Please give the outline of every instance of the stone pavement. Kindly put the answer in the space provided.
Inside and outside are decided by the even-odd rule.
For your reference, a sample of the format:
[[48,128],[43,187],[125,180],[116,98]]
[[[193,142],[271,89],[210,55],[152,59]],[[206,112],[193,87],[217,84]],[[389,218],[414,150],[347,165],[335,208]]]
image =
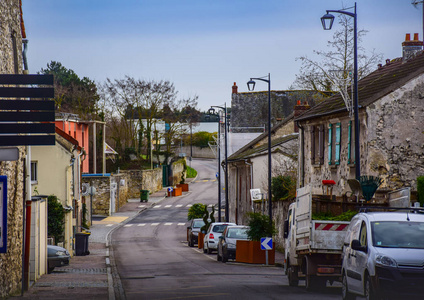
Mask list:
[[[93,220],[93,224],[90,229],[91,234],[89,238],[89,247],[90,254],[86,256],[76,256],[72,257],[68,266],[56,268],[51,274],[45,274],[36,282],[32,284],[28,291],[24,292],[23,296],[17,296],[11,298],[34,299],[96,299],[123,300],[125,297],[115,265],[113,257],[112,247],[109,247],[109,237],[112,231],[117,228],[124,225],[141,212],[166,198],[166,187],[164,189],[149,196],[148,202],[141,203],[139,199],[131,199],[115,213],[111,216],[98,220]],[[276,251],[276,265],[281,264],[284,258],[284,255]]]

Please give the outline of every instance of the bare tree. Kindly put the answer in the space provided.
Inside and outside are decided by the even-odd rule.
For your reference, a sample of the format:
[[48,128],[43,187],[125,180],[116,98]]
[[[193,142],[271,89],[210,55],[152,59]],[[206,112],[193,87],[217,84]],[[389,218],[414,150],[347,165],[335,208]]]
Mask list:
[[[347,90],[351,86],[353,78],[354,38],[353,23],[353,19],[340,14],[338,21],[341,29],[335,31],[332,40],[327,42],[328,51],[313,50],[317,60],[311,59],[306,56],[299,57],[295,60],[300,60],[302,64],[299,74],[296,75],[296,79],[292,87],[297,88],[313,90],[318,92],[327,91],[333,91],[340,92],[349,110],[352,97]],[[367,54],[364,48],[360,46],[362,38],[368,32],[365,30],[359,30],[357,34],[358,42],[358,79],[362,78],[370,73],[382,59],[382,54],[378,54],[373,50]]]

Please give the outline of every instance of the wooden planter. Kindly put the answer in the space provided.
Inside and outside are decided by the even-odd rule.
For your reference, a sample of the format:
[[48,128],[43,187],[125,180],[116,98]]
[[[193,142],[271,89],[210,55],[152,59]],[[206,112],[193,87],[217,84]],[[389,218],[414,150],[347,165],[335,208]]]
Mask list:
[[181,196],[182,194],[182,188],[178,187],[175,187],[171,193],[168,190],[168,197],[173,196]]
[[189,185],[185,183],[183,184],[177,184],[177,187],[182,188],[182,192],[188,192],[189,190]]
[[[266,264],[266,255],[265,250],[261,250],[260,241],[249,241],[237,240],[236,249],[236,261],[239,262],[255,264]],[[268,265],[275,265],[275,243],[273,249],[268,251]]]
[[203,249],[204,238],[205,234],[201,232],[199,232],[198,237],[198,249]]

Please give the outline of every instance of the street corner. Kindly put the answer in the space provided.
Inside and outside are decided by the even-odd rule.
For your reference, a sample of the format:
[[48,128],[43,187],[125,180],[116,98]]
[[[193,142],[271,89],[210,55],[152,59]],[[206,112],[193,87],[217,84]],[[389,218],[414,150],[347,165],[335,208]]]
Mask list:
[[110,216],[100,220],[93,220],[93,225],[103,225],[114,224],[118,224],[123,222],[128,219],[128,216]]

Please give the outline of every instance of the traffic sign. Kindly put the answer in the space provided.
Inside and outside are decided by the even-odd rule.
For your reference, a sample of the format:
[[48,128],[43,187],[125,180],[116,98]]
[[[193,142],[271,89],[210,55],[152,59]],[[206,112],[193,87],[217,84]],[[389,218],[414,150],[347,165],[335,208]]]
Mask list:
[[273,248],[273,241],[271,237],[264,237],[266,238],[261,238],[261,250],[272,250]]
[[172,186],[171,188],[170,186],[168,189],[168,192],[172,192],[173,190]]
[[219,173],[217,171],[216,176],[217,179],[219,177]]

